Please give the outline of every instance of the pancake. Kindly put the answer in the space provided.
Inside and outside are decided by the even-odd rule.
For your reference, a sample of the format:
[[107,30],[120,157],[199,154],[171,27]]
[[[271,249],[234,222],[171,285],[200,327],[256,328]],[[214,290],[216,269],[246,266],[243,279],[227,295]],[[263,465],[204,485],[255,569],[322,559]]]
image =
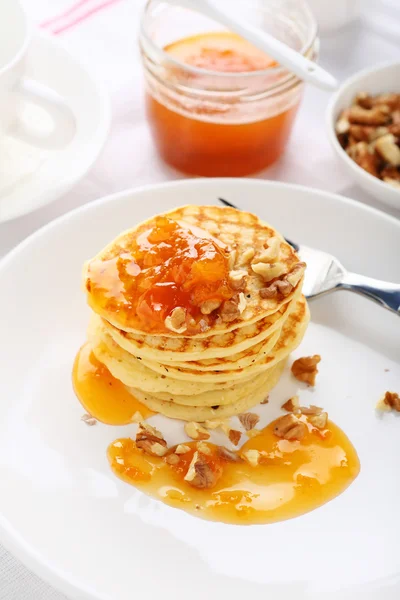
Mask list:
[[207,420],[222,419],[243,413],[260,403],[277,384],[286,364],[284,360],[274,367],[264,376],[265,380],[254,392],[230,405],[220,405],[214,408],[207,406],[200,406],[202,407],[180,405],[172,401],[166,401],[160,400],[135,388],[128,388],[128,391],[150,409],[171,418],[189,421],[203,422]]
[[[300,298],[278,335],[274,337],[275,343],[267,354],[263,353],[256,361],[257,355],[254,355],[253,362],[245,368],[238,368],[235,362],[227,359],[225,366],[230,369],[219,372],[192,370],[190,361],[184,368],[178,368],[141,360],[120,348],[101,326],[101,320],[93,320],[90,325],[88,333],[88,339],[91,344],[96,358],[108,368],[112,375],[128,386],[139,387],[144,391],[152,393],[159,399],[169,399],[172,394],[186,397],[184,402],[176,396],[177,403],[192,404],[191,398],[195,395],[197,404],[201,405],[198,394],[206,393],[210,390],[220,391],[234,387],[237,382],[245,381],[272,367],[300,344],[309,320],[309,312],[305,298]],[[214,401],[208,403],[213,406]]]
[[[184,206],[149,220],[120,235],[84,267],[84,279],[88,303],[93,310],[88,330],[88,341],[95,358],[119,384],[151,410],[176,419],[200,421],[224,418],[241,413],[258,404],[277,383],[289,355],[301,342],[309,321],[309,311],[302,289],[305,265],[277,231],[251,214],[224,207],[202,206]],[[180,319],[172,318],[177,310]]]
[[171,362],[202,360],[212,358],[217,358],[221,359],[238,353],[250,348],[256,344],[265,340],[278,329],[282,327],[288,315],[295,305],[298,298],[301,294],[301,289],[298,289],[292,301],[283,305],[278,311],[252,324],[221,334],[206,338],[192,337],[184,338],[180,337],[174,338],[163,336],[130,334],[118,329],[103,319],[103,325],[119,346],[125,349],[130,353],[143,359],[161,362],[167,364]]
[[[275,229],[252,214],[226,207],[210,206],[193,206],[189,205],[178,208],[162,215],[170,220],[196,232],[198,227],[203,235],[217,242],[229,258],[230,266],[230,273],[239,271],[245,273],[241,289],[245,305],[242,312],[228,322],[218,318],[217,310],[201,317],[206,329],[190,335],[202,338],[207,338],[248,326],[273,314],[285,304],[290,302],[298,289],[302,287],[302,278],[297,281],[291,292],[283,297],[279,294],[274,297],[260,297],[260,291],[267,284],[261,275],[253,271],[252,265],[268,262],[264,257],[270,243],[275,242],[276,257],[269,259],[271,268],[277,269],[281,276],[288,274],[300,263],[294,250]],[[149,243],[146,237],[156,221],[152,218],[123,233],[93,258],[87,262],[84,268],[84,281],[89,306],[115,328],[125,332],[142,335],[151,333],[149,321],[139,317],[132,308],[132,302],[140,292],[136,289],[129,296],[126,281],[132,282],[139,274],[144,276],[146,286],[146,277],[158,279],[157,268],[147,259]],[[135,244],[138,240],[145,241],[147,245],[140,264],[136,263],[137,250]],[[172,338],[187,337],[184,332],[172,331],[164,328],[155,332]],[[140,294],[145,293],[141,288]],[[134,255],[132,248],[136,249]]]

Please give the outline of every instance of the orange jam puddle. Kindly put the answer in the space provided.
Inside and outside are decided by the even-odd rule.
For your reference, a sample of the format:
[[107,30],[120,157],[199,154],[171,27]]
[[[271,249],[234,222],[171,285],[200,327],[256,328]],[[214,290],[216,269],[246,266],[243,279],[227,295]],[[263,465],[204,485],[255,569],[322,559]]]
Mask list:
[[356,451],[345,434],[333,422],[328,422],[327,428],[323,432],[308,426],[308,432],[302,441],[290,441],[277,438],[273,433],[274,423],[269,424],[260,435],[247,441],[236,454],[240,456],[249,449],[256,449],[263,453],[260,464],[254,468],[246,462],[232,463],[219,456],[217,447],[207,443],[212,452],[211,456],[203,456],[214,471],[222,471],[222,475],[212,489],[198,489],[183,480],[198,444],[194,442],[184,444],[191,447],[191,451],[180,456],[179,465],[168,465],[163,458],[150,456],[137,448],[133,439],[117,439],[108,447],[108,457],[113,472],[121,479],[169,505],[206,519],[233,524],[260,524],[271,523],[299,516],[321,506],[344,491],[358,475],[360,467]]
[[128,393],[123,384],[112,376],[108,369],[96,359],[89,344],[85,344],[79,351],[75,359],[72,376],[74,390],[76,395],[87,412],[101,422],[111,425],[125,425],[131,423],[136,412],[140,413],[144,419],[155,414]]
[[[159,94],[146,96],[147,115],[158,150],[165,161],[176,169],[192,175],[213,176],[242,176],[261,171],[279,158],[287,143],[300,101],[300,93],[293,93],[289,100],[288,94],[274,97],[273,101],[261,100],[235,103],[231,98],[226,102],[194,102],[192,96],[169,97],[164,103]],[[166,46],[163,50],[180,62],[217,73],[248,73],[277,67],[276,62],[236,34],[229,32],[213,32],[184,38]],[[258,91],[263,91],[262,79],[257,79]],[[271,86],[270,78],[265,84],[265,89]],[[227,82],[226,89],[230,89],[231,83]],[[248,80],[249,90],[253,84]],[[196,75],[192,76],[196,85]],[[197,79],[201,82],[202,74]]]
[[161,216],[155,218],[151,223],[148,230],[125,239],[122,243],[124,247],[116,246],[105,260],[93,259],[88,265],[86,285],[89,295],[89,303],[97,310],[110,311],[116,315],[121,325],[155,333],[171,332],[165,325],[165,320],[177,306],[186,310],[186,335],[200,331],[202,326],[214,319],[215,315],[201,315],[200,305],[207,300],[223,301],[231,298],[235,294],[229,283],[228,253],[225,246],[202,229],[195,227],[188,227],[166,217]]

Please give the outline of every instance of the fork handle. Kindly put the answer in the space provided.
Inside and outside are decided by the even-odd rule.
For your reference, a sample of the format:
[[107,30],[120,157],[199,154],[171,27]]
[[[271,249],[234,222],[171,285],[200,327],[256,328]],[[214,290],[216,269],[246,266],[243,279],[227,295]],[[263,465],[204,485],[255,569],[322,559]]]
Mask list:
[[400,317],[400,284],[391,283],[348,272],[345,275],[339,285],[340,288],[355,292],[372,300],[387,309],[395,313]]

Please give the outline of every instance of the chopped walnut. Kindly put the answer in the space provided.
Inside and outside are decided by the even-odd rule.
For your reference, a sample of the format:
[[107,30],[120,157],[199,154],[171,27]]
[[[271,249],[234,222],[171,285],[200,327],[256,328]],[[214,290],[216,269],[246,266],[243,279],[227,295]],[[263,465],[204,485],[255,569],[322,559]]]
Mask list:
[[400,397],[398,393],[392,392],[387,391],[378,403],[377,408],[381,410],[393,410],[400,413]]
[[167,444],[161,432],[148,424],[143,422],[139,424],[138,431],[136,435],[136,446],[141,449],[146,453],[155,456],[163,456],[168,452]]
[[264,405],[269,403],[269,395],[267,395],[265,399],[260,402],[261,405]]
[[286,276],[285,279],[288,282],[294,287],[295,287],[303,276],[306,268],[306,263],[302,262],[298,262],[293,268]]
[[212,453],[211,449],[209,445],[203,441],[201,441],[197,443],[197,449],[203,454],[207,455],[211,455]]
[[350,123],[348,117],[348,113],[349,113],[348,109],[341,113],[336,123],[335,127],[337,135],[340,135],[347,134],[350,128]]
[[315,428],[319,429],[323,429],[326,427],[328,419],[328,413],[326,412],[321,412],[320,414],[316,414],[308,416],[308,420]]
[[184,454],[190,451],[191,450],[190,446],[183,444],[179,444],[175,449],[175,454],[179,455]]
[[274,434],[278,437],[288,440],[301,440],[304,436],[307,430],[306,424],[300,421],[291,413],[281,417],[276,421],[274,429]]
[[285,268],[283,264],[279,262],[272,264],[262,262],[258,262],[251,265],[253,272],[262,277],[264,281],[270,281],[283,275],[285,271]]
[[238,318],[240,315],[238,304],[232,300],[227,300],[222,304],[222,308],[219,313],[221,318],[223,322],[231,322]]
[[257,467],[259,463],[259,460],[261,456],[261,454],[258,450],[254,449],[250,449],[242,453],[242,455],[246,460],[252,467]]
[[246,308],[247,304],[247,302],[245,296],[243,292],[240,292],[239,294],[239,298],[238,309],[240,314],[242,314]]
[[400,166],[400,149],[396,143],[396,139],[394,135],[389,133],[389,134],[383,136],[378,138],[375,143],[375,149],[378,154],[388,163],[393,166]]
[[170,330],[176,333],[181,334],[187,330],[186,321],[186,311],[181,307],[177,307],[172,310],[170,315],[165,319],[165,326]]
[[265,287],[260,290],[260,295],[263,299],[276,298],[280,296],[287,297],[293,290],[303,276],[306,268],[306,263],[302,262],[298,262],[290,272],[283,277],[283,279],[272,282],[269,286]]
[[229,272],[229,277],[231,285],[235,290],[239,290],[244,288],[245,284],[245,278],[248,274],[247,271],[243,270],[233,270]]
[[293,412],[297,409],[299,408],[299,397],[296,395],[287,400],[281,407],[282,409],[287,411],[288,412]]
[[180,462],[180,458],[177,454],[173,453],[171,453],[164,457],[165,462],[171,465],[176,465]]
[[208,429],[210,430],[214,430],[226,425],[230,426],[229,425],[229,420],[215,419],[217,420],[206,420],[203,425]]
[[219,456],[229,462],[241,462],[242,460],[236,452],[230,450],[223,446],[219,446],[217,451]]
[[255,428],[247,431],[246,432],[247,437],[251,439],[260,435],[261,435],[262,431],[258,429]]
[[358,105],[354,105],[350,108],[348,118],[350,123],[365,125],[377,126],[384,125],[390,121],[390,108],[386,105],[382,104],[377,106],[370,109],[366,109]]
[[253,258],[255,254],[255,251],[253,247],[249,246],[242,251],[242,253],[239,258],[239,264],[242,265],[247,265]]
[[210,438],[209,432],[202,426],[195,422],[186,422],[184,428],[187,435],[194,440],[206,440]]
[[208,315],[215,310],[220,307],[221,303],[221,301],[215,300],[208,300],[204,302],[203,302],[200,307],[201,313],[205,315]]
[[281,243],[279,237],[273,237],[268,240],[267,245],[268,247],[257,257],[257,261],[259,262],[272,263],[276,262],[279,257],[280,253],[280,247]]
[[144,419],[142,415],[139,411],[136,411],[132,417],[131,421],[134,423],[139,423],[143,421],[144,421]]
[[[393,187],[400,189],[398,184],[400,173],[400,94],[390,93],[371,96],[363,92],[356,96],[351,107],[341,114],[336,125],[336,132],[340,143],[352,160],[367,172]],[[393,169],[391,176],[386,172],[388,168]],[[347,128],[346,119],[349,124]]]
[[193,456],[187,472],[184,478],[188,483],[194,487],[201,489],[210,489],[215,485],[218,479],[218,475],[211,467],[205,459],[197,450]]
[[232,444],[237,445],[238,445],[242,435],[240,431],[235,430],[231,429],[229,432],[228,437]]
[[237,256],[237,251],[234,247],[234,249],[232,249],[229,255],[228,264],[230,269],[233,269],[235,265]]
[[256,426],[260,419],[260,418],[257,414],[249,412],[241,414],[238,417],[240,422],[246,431],[248,431],[252,429]]
[[261,298],[265,299],[276,298],[280,296],[287,297],[293,290],[293,286],[289,282],[285,281],[278,280],[265,287],[260,290],[260,294]]
[[301,406],[299,407],[301,414],[308,416],[309,415],[319,415],[323,412],[323,408],[313,405],[308,406],[310,407]]
[[86,423],[85,424],[89,426],[93,426],[97,424],[97,420],[89,414],[84,414],[81,418],[82,421]]
[[300,358],[294,361],[291,369],[292,373],[298,380],[306,383],[311,386],[315,385],[316,376],[318,372],[317,364],[321,361],[321,357],[318,355],[312,355],[314,356],[304,357]]
[[378,157],[366,142],[358,142],[347,149],[348,155],[362,168],[368,172],[373,176],[378,177],[379,158]]

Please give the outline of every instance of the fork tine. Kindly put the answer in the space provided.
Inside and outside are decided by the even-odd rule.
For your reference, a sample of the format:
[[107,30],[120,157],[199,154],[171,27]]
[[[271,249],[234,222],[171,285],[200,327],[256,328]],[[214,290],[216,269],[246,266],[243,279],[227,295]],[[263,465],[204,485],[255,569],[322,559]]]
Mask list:
[[[223,204],[226,206],[233,208],[237,210],[242,210],[240,209],[232,203],[222,198],[218,197],[218,200]],[[284,238],[287,243],[297,252],[300,250],[299,245],[294,242],[293,242],[287,238]]]

